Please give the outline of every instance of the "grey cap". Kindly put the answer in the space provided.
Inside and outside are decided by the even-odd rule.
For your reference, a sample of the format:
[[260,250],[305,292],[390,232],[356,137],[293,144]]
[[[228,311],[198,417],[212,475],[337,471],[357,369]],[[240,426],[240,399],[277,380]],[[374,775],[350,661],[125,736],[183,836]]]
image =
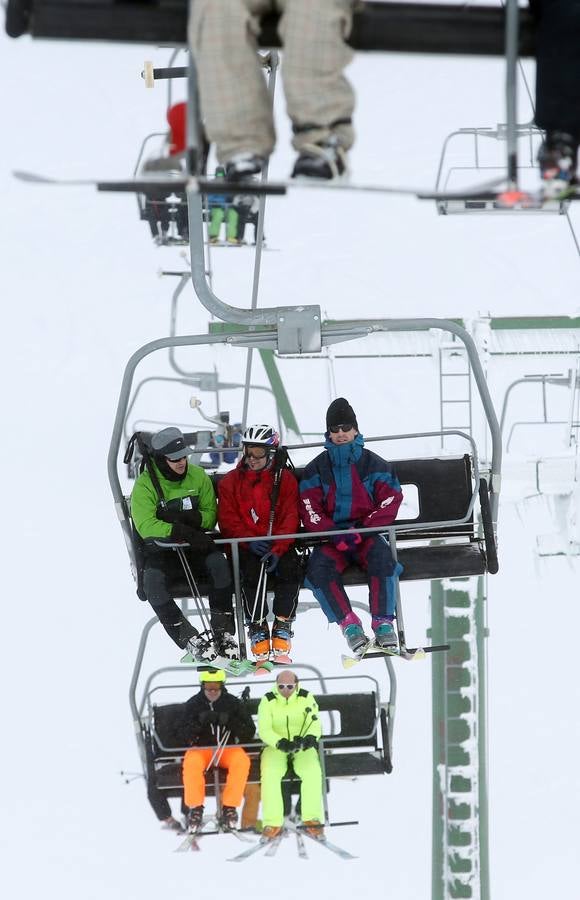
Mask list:
[[155,455],[164,457],[173,461],[180,459],[188,455],[190,450],[180,429],[176,427],[169,427],[160,431],[154,435],[151,441],[152,448]]

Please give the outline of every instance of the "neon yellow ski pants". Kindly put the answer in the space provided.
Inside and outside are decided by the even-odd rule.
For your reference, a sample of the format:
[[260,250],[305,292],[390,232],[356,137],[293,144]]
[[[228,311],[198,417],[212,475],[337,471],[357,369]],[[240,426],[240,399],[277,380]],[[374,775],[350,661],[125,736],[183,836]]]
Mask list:
[[[267,745],[262,752],[261,759],[262,821],[264,826],[282,826],[284,819],[284,814],[281,781],[288,767],[288,754]],[[294,771],[301,782],[301,817],[303,822],[315,820],[324,823],[324,816],[322,794],[322,776],[318,751],[312,748],[295,752],[292,757]]]

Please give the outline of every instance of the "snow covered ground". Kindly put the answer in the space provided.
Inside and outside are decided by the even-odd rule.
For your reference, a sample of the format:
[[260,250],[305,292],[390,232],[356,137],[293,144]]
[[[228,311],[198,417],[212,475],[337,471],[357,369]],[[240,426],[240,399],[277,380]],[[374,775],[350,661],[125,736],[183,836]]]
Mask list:
[[[159,831],[139,780],[125,787],[119,769],[139,769],[126,694],[140,632],[149,612],[136,598],[107,483],[105,460],[124,364],[137,347],[168,332],[172,281],[157,278],[159,268],[180,268],[179,251],[154,249],[131,196],[99,195],[89,189],[30,188],[10,178],[14,167],[69,177],[124,176],[131,172],[143,135],[163,128],[164,89],[146,92],[138,75],[145,57],[165,65],[167,52],[136,48],[14,41],[0,37],[3,124],[2,163],[3,432],[4,580],[1,649],[4,736],[2,741],[4,882],[11,896],[98,900],[249,896],[273,891],[280,900],[321,893],[341,900],[368,889],[399,900],[430,897],[431,711],[429,665],[400,666],[394,775],[339,786],[331,798],[334,818],[360,818],[360,827],[338,830],[333,837],[360,857],[346,865],[313,846],[310,865],[296,860],[293,846],[282,847],[276,860],[252,860],[241,869],[221,862],[239,848],[232,837],[207,842],[200,856],[172,856],[175,838]],[[432,206],[410,199],[296,192],[268,203],[268,243],[281,252],[265,254],[260,304],[318,303],[331,318],[367,317],[579,314],[580,264],[563,218],[546,216],[438,218]],[[557,558],[534,564],[530,529],[507,504],[500,513],[500,574],[489,581],[489,743],[491,884],[494,900],[562,893],[577,881],[579,699],[575,644],[578,628],[578,561]],[[504,118],[500,61],[373,56],[358,56],[350,71],[358,93],[354,179],[431,186],[444,136],[461,126],[495,125]],[[348,396],[367,435],[433,427],[437,412],[425,363],[406,360],[399,369],[381,363],[337,365],[336,392]],[[283,370],[303,430],[319,431],[329,398],[327,370],[315,376],[316,363],[287,363]],[[340,637],[313,611],[300,619],[296,639],[305,658],[340,675]],[[216,255],[216,293],[235,306],[250,305],[250,253],[243,250]],[[405,589],[408,633],[421,641],[428,618],[427,584]],[[271,165],[272,177],[286,177],[291,163],[288,129],[279,100],[279,147]],[[208,316],[190,294],[179,325],[182,332],[205,333]],[[245,352],[221,351],[220,377],[243,381]],[[193,423],[186,398],[166,400],[169,413]],[[186,359],[192,368],[210,371],[214,356],[206,350]],[[263,418],[271,409],[259,393],[251,401],[250,417]],[[165,396],[158,386],[150,396],[156,416],[164,407]],[[168,641],[159,644],[164,664],[176,661]],[[160,355],[156,374],[170,374],[165,356]],[[531,118],[523,102],[520,120]],[[266,381],[257,361],[256,380]]]

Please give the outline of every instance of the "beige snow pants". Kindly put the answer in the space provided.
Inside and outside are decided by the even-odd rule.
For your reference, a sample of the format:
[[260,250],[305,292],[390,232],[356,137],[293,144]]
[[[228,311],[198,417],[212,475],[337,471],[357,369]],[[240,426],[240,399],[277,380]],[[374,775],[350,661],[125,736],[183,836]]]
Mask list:
[[351,28],[353,0],[193,0],[188,32],[190,47],[197,65],[201,107],[208,139],[216,144],[218,162],[223,163],[239,152],[249,152],[268,157],[274,148],[275,133],[270,101],[264,77],[257,58],[256,34],[259,30],[259,16],[274,9],[282,13],[279,30],[283,45],[282,72],[287,108],[294,129],[293,146],[298,152],[306,144],[319,142],[334,134],[346,150],[353,144],[354,134],[350,121],[354,107],[354,92],[342,72],[354,54],[344,42]]

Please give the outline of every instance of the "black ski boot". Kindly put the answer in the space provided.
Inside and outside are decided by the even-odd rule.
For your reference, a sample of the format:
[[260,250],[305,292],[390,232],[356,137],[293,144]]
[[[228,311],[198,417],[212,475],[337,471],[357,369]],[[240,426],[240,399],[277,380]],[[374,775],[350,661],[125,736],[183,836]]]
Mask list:
[[218,654],[212,643],[211,639],[203,635],[197,633],[188,640],[185,648],[191,655],[195,663],[204,663],[209,664],[215,660]]
[[234,636],[235,632],[235,628],[234,617],[232,613],[227,613],[217,612],[211,614],[211,624],[214,636],[214,645],[218,655],[230,660],[239,659],[239,648]]
[[182,823],[174,818],[173,816],[169,816],[167,819],[163,820],[162,824],[162,828],[169,831],[172,831],[178,834],[184,834],[184,829]]
[[225,830],[236,830],[238,823],[238,814],[236,808],[231,806],[223,806],[220,818],[220,825]]
[[272,629],[272,636],[271,640],[274,659],[284,663],[290,663],[289,655],[291,647],[291,639],[293,635],[291,628],[292,620],[275,617]]
[[539,150],[538,157],[543,185],[544,194],[547,198],[556,197],[565,191],[571,184],[575,183],[578,149],[578,142],[568,133],[556,131],[547,131],[545,140]]
[[248,633],[250,639],[251,651],[257,663],[268,660],[270,652],[270,635],[267,621],[253,622],[249,624]]
[[199,830],[203,822],[204,806],[191,807],[188,812],[186,820],[188,832],[193,833]]
[[291,175],[292,178],[302,177],[326,180],[339,179],[347,171],[347,161],[346,154],[339,141],[332,137],[326,141],[315,144],[308,144],[300,152]]
[[227,181],[232,181],[251,180],[252,176],[260,174],[265,163],[265,159],[261,156],[250,152],[241,152],[230,158],[225,164],[225,177]]

